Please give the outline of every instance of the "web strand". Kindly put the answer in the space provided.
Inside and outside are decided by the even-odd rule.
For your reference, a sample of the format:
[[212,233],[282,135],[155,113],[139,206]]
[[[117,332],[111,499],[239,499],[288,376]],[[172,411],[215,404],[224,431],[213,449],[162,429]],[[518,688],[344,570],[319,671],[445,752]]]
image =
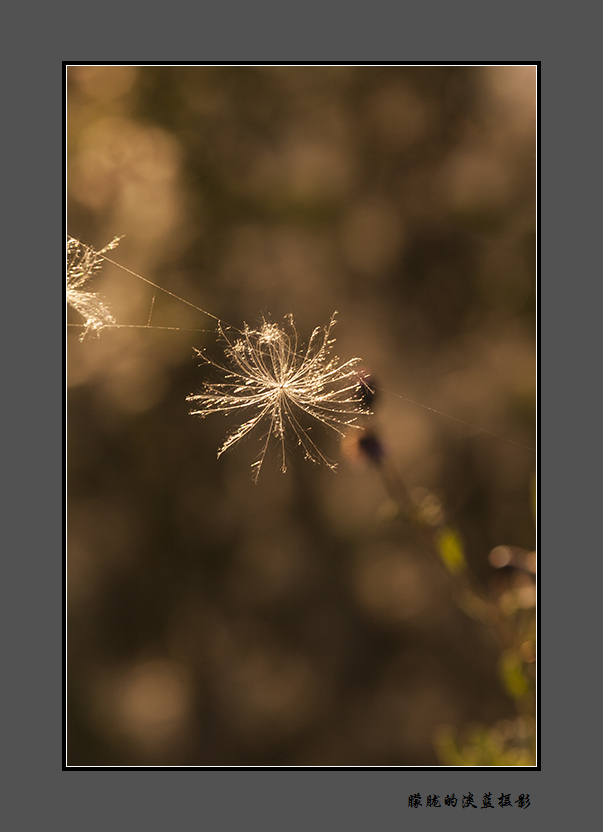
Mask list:
[[[142,324],[107,324],[102,328],[107,329],[125,329],[129,328],[147,330],[168,330],[180,332],[188,332],[205,333],[213,331],[212,330],[193,328],[186,328],[170,326],[166,326]],[[70,322],[66,325],[73,328],[86,329],[86,324],[78,324]]]
[[536,453],[536,449],[509,438],[473,424],[447,413],[438,410],[425,404],[416,401],[407,397],[381,388],[375,387],[382,392],[399,398],[409,403],[427,410],[440,416],[450,419],[470,428],[499,439],[503,441],[534,453]]
[[154,306],[156,297],[156,292],[155,292],[152,299],[151,306],[147,322],[147,328],[150,328],[151,324],[150,324]]
[[[103,259],[135,277],[152,286],[156,289],[187,305],[220,323],[225,323],[228,327],[229,325],[220,318],[187,300],[157,284],[106,256],[102,255]],[[238,332],[242,332],[234,327],[230,327]]]

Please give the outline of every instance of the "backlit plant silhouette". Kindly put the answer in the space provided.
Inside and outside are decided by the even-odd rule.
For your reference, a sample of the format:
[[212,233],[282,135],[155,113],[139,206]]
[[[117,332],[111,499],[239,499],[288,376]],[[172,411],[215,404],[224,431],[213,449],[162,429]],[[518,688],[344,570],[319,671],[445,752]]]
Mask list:
[[227,345],[225,353],[229,366],[218,363],[202,352],[196,351],[203,361],[219,370],[224,381],[203,384],[202,392],[186,398],[197,405],[190,413],[204,417],[211,413],[227,413],[237,412],[254,414],[228,435],[218,452],[218,457],[261,423],[267,423],[267,433],[263,436],[261,452],[253,465],[256,482],[271,439],[275,438],[280,446],[280,463],[282,472],[286,470],[285,440],[289,431],[303,449],[306,458],[316,463],[323,463],[334,469],[337,465],[325,456],[310,436],[313,422],[322,423],[342,435],[345,428],[352,426],[363,409],[358,393],[359,378],[356,368],[360,359],[354,358],[342,364],[331,353],[334,342],[329,336],[336,320],[334,313],[327,327],[318,327],[313,331],[306,348],[300,346],[292,315],[287,315],[282,326],[264,319],[259,329],[244,328],[238,338],[220,326],[220,332]]
[[97,294],[83,289],[100,269],[105,261],[104,253],[115,248],[121,238],[116,236],[109,244],[99,251],[82,243],[73,237],[67,237],[67,288],[66,297],[67,303],[83,316],[85,320],[85,329],[80,337],[80,341],[91,331],[97,335],[100,329],[107,326],[114,325],[115,321],[109,309]]

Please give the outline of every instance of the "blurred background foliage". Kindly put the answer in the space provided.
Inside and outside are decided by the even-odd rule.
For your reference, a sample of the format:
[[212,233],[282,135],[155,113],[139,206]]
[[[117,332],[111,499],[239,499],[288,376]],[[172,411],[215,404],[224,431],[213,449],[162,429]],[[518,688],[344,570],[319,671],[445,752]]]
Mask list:
[[[292,443],[286,475],[269,456],[256,486],[250,477],[259,439],[254,436],[217,460],[215,453],[232,424],[219,414],[203,421],[190,418],[185,396],[198,391],[203,374],[192,348],[217,349],[213,320],[107,262],[90,287],[107,301],[118,324],[151,324],[179,329],[107,329],[80,342],[78,326],[68,328],[68,764],[73,765],[313,766],[533,765],[534,709],[534,522],[530,504],[535,453],[411,403],[405,397],[534,449],[535,433],[535,66],[212,66],[71,66],[68,70],[68,232],[98,250],[118,235],[126,235],[110,258],[235,326],[292,313],[303,339],[338,310],[336,353],[344,360],[359,355],[378,386],[370,426],[385,456],[377,462],[357,438],[324,437],[326,454],[340,462],[337,474],[304,461]],[[391,476],[410,498],[415,516],[397,495]],[[83,323],[71,309],[68,324]]]

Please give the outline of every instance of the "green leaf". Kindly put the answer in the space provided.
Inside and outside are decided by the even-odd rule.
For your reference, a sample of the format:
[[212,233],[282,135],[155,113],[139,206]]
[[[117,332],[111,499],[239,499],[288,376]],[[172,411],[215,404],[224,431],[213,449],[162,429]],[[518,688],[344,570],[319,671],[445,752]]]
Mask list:
[[466,562],[462,542],[456,531],[450,528],[445,528],[438,534],[437,541],[438,550],[442,561],[451,574],[459,574],[466,569]]
[[523,697],[529,691],[529,682],[524,673],[521,660],[514,652],[509,651],[503,655],[501,662],[501,673],[504,684],[509,694],[515,699]]
[[534,522],[535,524],[537,521],[537,485],[536,474],[534,473],[531,478],[530,483],[530,505]]

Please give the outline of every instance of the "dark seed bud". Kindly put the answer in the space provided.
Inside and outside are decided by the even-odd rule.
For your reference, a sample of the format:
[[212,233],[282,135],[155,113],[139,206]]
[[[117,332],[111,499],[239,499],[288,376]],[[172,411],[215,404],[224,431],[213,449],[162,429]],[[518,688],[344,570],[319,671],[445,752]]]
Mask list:
[[358,441],[358,446],[362,453],[374,463],[379,464],[385,455],[385,450],[378,436],[371,430],[365,430],[362,434]]
[[362,409],[367,411],[371,410],[377,395],[375,379],[369,371],[364,369],[357,370],[358,382],[356,392],[356,396]]

